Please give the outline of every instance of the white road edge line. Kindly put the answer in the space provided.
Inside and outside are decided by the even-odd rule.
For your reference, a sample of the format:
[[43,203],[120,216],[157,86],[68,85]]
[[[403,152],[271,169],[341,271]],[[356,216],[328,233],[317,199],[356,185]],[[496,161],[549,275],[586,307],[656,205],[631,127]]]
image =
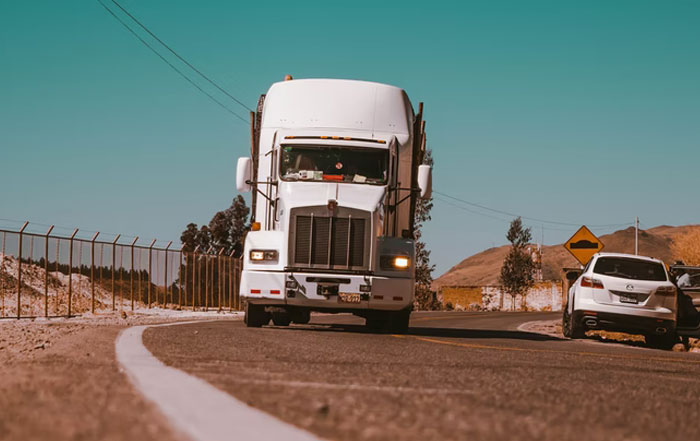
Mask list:
[[172,367],[167,366],[155,357],[144,345],[142,339],[144,330],[150,327],[180,325],[199,322],[174,322],[170,324],[136,326],[125,329],[118,336],[115,346],[117,359],[131,382],[142,395],[155,404],[173,426],[195,441],[222,441],[226,440],[249,441],[280,439],[287,441],[319,441],[320,439],[312,434],[275,418],[240,401],[200,379]]

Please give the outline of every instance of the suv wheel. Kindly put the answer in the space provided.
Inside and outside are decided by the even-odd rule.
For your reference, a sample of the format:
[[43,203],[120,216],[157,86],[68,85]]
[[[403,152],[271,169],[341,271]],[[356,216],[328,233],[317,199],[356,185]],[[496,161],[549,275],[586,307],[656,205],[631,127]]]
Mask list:
[[680,341],[677,335],[673,332],[674,333],[662,335],[652,334],[645,335],[645,338],[647,346],[658,349],[667,350],[672,349],[674,345]]
[[576,323],[573,319],[573,317],[568,311],[568,307],[566,307],[563,313],[562,328],[564,336],[571,339],[578,339],[585,338],[585,331],[581,325]]

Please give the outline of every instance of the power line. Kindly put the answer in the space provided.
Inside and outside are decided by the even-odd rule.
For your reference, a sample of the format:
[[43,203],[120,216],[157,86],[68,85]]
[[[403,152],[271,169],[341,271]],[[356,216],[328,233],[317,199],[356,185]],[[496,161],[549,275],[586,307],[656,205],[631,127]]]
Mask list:
[[[439,197],[435,197],[435,200],[439,201],[455,208],[477,215],[493,219],[504,222],[510,222],[510,220],[505,219],[495,216],[480,212],[455,204],[450,201]],[[433,191],[434,193],[438,192]]]
[[151,45],[142,38],[130,27],[100,0],[97,0],[105,10],[106,10],[136,38],[147,47],[172,69],[176,72],[197,89],[225,110],[243,122],[247,125],[249,121],[242,117],[204,90],[186,75],[171,63],[151,46]]
[[[497,220],[508,224],[511,220],[484,213],[469,209],[469,208],[455,204],[447,200],[440,198],[434,198],[437,200],[458,209],[477,215]],[[569,229],[540,226],[542,228],[548,231],[572,231]],[[533,227],[532,224],[528,226]]]
[[180,60],[197,73],[208,82],[245,109],[252,112],[253,110],[229,93],[181,56],[173,49],[156,35],[147,27],[142,23],[127,10],[123,7],[115,0],[111,0],[112,2],[135,22],[150,35]]
[[[434,190],[433,192],[453,200],[475,207],[488,211],[512,217],[518,217],[535,222],[566,226],[579,226],[581,224],[547,220],[525,216],[489,207],[483,205],[468,201]],[[605,224],[589,225],[589,227],[596,228],[618,227],[619,226],[632,225],[629,223],[619,223],[617,224]]]

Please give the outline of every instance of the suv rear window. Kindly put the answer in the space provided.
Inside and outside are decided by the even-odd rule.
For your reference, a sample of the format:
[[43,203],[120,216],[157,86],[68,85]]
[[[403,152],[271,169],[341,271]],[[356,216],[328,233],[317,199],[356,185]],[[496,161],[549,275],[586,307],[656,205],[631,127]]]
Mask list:
[[630,258],[610,257],[602,257],[597,260],[593,272],[598,274],[615,277],[639,280],[654,281],[667,281],[666,273],[662,264]]

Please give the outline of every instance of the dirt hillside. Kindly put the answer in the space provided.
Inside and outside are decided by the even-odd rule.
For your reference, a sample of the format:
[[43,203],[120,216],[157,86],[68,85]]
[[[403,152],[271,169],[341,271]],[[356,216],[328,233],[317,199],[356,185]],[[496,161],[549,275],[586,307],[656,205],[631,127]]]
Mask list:
[[[460,262],[434,281],[433,286],[434,290],[446,285],[497,285],[502,262],[508,250],[508,245],[495,248],[491,248],[467,258]],[[639,253],[646,256],[650,256],[662,259],[667,263],[673,263],[674,259],[671,252],[670,246],[674,238],[686,233],[691,229],[700,227],[700,225],[672,226],[664,225],[640,231],[639,242]],[[570,267],[577,266],[577,262],[561,244],[543,247],[543,275],[545,279],[559,279],[561,267]],[[599,237],[605,246],[603,251],[634,253],[634,227],[629,228]]]

